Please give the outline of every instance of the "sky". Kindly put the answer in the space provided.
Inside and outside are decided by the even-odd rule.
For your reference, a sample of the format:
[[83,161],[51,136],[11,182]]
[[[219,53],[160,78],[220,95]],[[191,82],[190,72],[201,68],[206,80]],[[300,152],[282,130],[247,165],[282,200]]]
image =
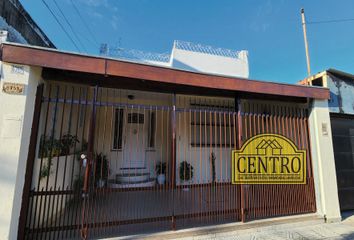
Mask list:
[[[307,24],[307,30],[312,74],[331,68],[354,73],[354,21],[330,22],[339,19],[354,19],[354,0],[349,0],[212,0],[32,0],[20,0],[25,8],[58,49],[79,52],[42,2],[45,1],[74,41],[82,53],[98,55],[100,44],[105,43],[112,46],[158,53],[170,53],[174,39],[237,50],[249,50],[250,78],[276,82],[295,83],[307,76],[306,61],[300,11],[303,6],[308,22],[331,21],[326,23],[316,24]],[[65,20],[58,9],[60,8],[70,25]],[[77,6],[79,15],[73,5]]]

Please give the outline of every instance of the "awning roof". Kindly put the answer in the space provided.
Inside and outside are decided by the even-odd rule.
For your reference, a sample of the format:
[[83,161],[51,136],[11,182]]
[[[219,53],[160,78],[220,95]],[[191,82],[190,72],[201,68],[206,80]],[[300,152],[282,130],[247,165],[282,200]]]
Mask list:
[[129,79],[133,84],[134,80],[138,80],[142,83],[149,84],[156,83],[168,86],[202,88],[212,90],[232,91],[250,94],[263,94],[277,96],[282,96],[306,98],[325,99],[329,99],[329,90],[326,88],[278,83],[260,81],[226,76],[192,72],[165,67],[158,66],[126,61],[103,57],[66,52],[52,49],[9,43],[3,43],[1,46],[1,60],[5,62],[35,66],[39,66],[45,69],[55,70],[50,73],[58,74],[63,71],[78,74],[82,73],[105,77],[100,79],[101,83],[110,77],[110,81],[121,81],[127,83]]

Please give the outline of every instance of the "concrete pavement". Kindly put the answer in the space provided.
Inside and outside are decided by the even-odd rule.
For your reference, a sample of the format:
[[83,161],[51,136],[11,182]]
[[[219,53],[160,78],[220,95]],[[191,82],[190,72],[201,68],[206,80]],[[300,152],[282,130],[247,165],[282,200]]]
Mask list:
[[298,216],[283,217],[271,219],[258,220],[246,223],[241,223],[227,224],[215,226],[164,232],[155,234],[138,235],[118,238],[121,239],[151,239],[149,240],[162,239],[189,240],[214,240],[218,239],[223,240],[286,240],[290,239],[295,240],[354,240],[354,212],[342,213],[343,221],[336,223],[325,223],[323,219],[313,214]]

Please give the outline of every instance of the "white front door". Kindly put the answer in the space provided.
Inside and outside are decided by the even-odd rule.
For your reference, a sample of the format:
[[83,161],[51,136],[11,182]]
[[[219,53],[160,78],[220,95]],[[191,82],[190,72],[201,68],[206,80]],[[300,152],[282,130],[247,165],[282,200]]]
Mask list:
[[145,168],[145,151],[147,135],[147,129],[146,124],[147,120],[145,114],[140,111],[140,112],[128,109],[126,116],[125,135],[125,142],[123,152],[124,159],[123,168]]

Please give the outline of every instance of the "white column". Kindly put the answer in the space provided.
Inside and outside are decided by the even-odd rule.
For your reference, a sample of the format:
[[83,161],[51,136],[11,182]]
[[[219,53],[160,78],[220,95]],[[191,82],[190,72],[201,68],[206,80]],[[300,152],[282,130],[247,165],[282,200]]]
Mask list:
[[330,117],[328,107],[328,100],[313,100],[312,108],[309,119],[310,138],[311,144],[311,150],[314,174],[316,198],[317,212],[325,218],[327,222],[336,222],[341,220],[341,216],[339,204],[337,184],[335,164],[332,139],[332,135],[330,121]]
[[[0,62],[1,66],[0,95],[0,239],[17,239],[17,233],[18,223],[21,206],[22,195],[29,143],[33,117],[36,89],[41,77],[41,69],[32,67],[15,65],[8,63]],[[21,84],[24,88],[24,92],[19,94],[5,92],[3,89],[4,84],[7,85],[11,83]]]

